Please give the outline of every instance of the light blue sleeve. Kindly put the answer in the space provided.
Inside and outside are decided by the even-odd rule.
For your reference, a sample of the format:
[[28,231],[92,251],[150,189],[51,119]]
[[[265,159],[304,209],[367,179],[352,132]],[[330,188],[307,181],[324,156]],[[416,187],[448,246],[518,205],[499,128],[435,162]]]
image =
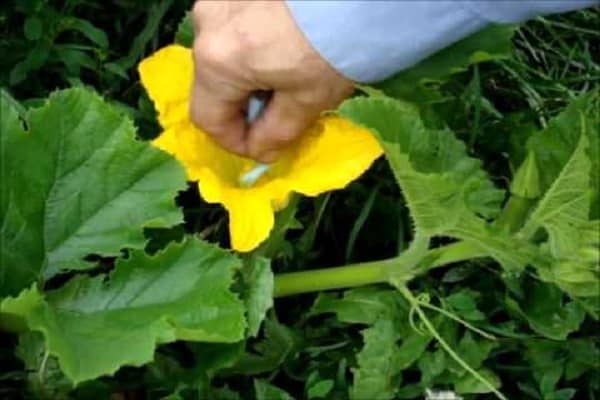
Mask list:
[[511,0],[465,0],[322,0],[287,0],[287,4],[297,24],[312,45],[331,65],[348,78],[360,82],[376,82],[413,65],[430,55],[491,23],[502,23],[519,22],[535,16],[572,10],[600,4],[600,0]]

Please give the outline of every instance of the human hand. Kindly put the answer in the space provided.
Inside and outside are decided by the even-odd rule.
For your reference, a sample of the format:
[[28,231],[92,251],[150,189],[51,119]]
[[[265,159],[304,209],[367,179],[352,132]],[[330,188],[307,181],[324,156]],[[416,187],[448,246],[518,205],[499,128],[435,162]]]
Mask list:
[[[322,111],[335,108],[342,100],[350,95],[354,84],[335,70],[312,48],[295,23],[286,5],[282,0],[248,1],[198,0],[193,8],[193,18],[196,35],[194,46],[195,76],[190,111],[192,120],[223,147],[232,152],[264,162],[273,162],[283,148],[289,145],[309,127]],[[245,112],[250,95],[257,90],[274,92],[267,107],[258,119],[250,126],[245,120]]]

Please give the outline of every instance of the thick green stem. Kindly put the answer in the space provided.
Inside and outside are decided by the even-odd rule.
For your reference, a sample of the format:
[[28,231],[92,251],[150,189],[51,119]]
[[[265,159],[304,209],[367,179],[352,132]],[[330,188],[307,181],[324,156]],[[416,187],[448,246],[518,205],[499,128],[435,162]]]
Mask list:
[[484,252],[470,243],[458,242],[439,248],[429,250],[424,258],[429,261],[424,269],[409,264],[403,263],[404,259],[403,255],[385,260],[363,263],[331,268],[309,270],[297,272],[279,274],[275,276],[274,297],[281,297],[304,293],[361,286],[371,284],[387,282],[391,276],[406,276],[408,280],[415,275],[429,269],[442,266],[451,263],[485,256]]
[[310,270],[280,274],[275,276],[275,280],[274,297],[280,297],[309,292],[342,288],[353,287],[387,281],[388,272],[392,265],[396,265],[399,257],[385,260],[351,265],[340,267]]

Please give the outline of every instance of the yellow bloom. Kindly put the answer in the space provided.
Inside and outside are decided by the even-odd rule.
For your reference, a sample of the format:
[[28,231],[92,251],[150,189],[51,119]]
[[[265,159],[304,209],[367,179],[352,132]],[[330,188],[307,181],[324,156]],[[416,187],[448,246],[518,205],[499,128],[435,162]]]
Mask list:
[[288,149],[252,187],[242,187],[239,183],[240,177],[255,166],[255,162],[230,153],[218,146],[206,133],[194,126],[189,117],[188,107],[193,77],[193,63],[191,50],[177,45],[171,45],[160,50],[140,63],[139,68],[142,83],[157,109],[159,122],[165,131],[152,143],[157,147],[171,154],[184,165],[189,179],[198,182],[200,194],[208,203],[221,203],[229,213],[231,242],[234,249],[245,252],[255,248],[268,237],[274,223],[274,212],[285,206],[292,191],[313,197],[329,190],[342,188],[361,175],[382,152],[382,148],[369,131],[339,117],[327,116],[320,118],[302,137],[293,148]]

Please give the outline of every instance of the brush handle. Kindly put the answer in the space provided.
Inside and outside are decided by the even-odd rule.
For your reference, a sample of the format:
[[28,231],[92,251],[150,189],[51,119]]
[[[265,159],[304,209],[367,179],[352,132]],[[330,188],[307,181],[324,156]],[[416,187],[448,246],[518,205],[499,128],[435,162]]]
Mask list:
[[249,99],[246,117],[246,121],[250,124],[254,123],[256,120],[262,113],[265,108],[267,103],[267,99],[259,96],[253,93]]
[[[262,92],[258,92],[251,95],[248,102],[248,106],[246,116],[246,120],[248,124],[254,123],[264,110],[268,102],[270,95]],[[268,164],[258,163],[254,168],[246,173],[241,177],[239,182],[242,187],[251,187],[262,175],[268,171],[270,166]]]

